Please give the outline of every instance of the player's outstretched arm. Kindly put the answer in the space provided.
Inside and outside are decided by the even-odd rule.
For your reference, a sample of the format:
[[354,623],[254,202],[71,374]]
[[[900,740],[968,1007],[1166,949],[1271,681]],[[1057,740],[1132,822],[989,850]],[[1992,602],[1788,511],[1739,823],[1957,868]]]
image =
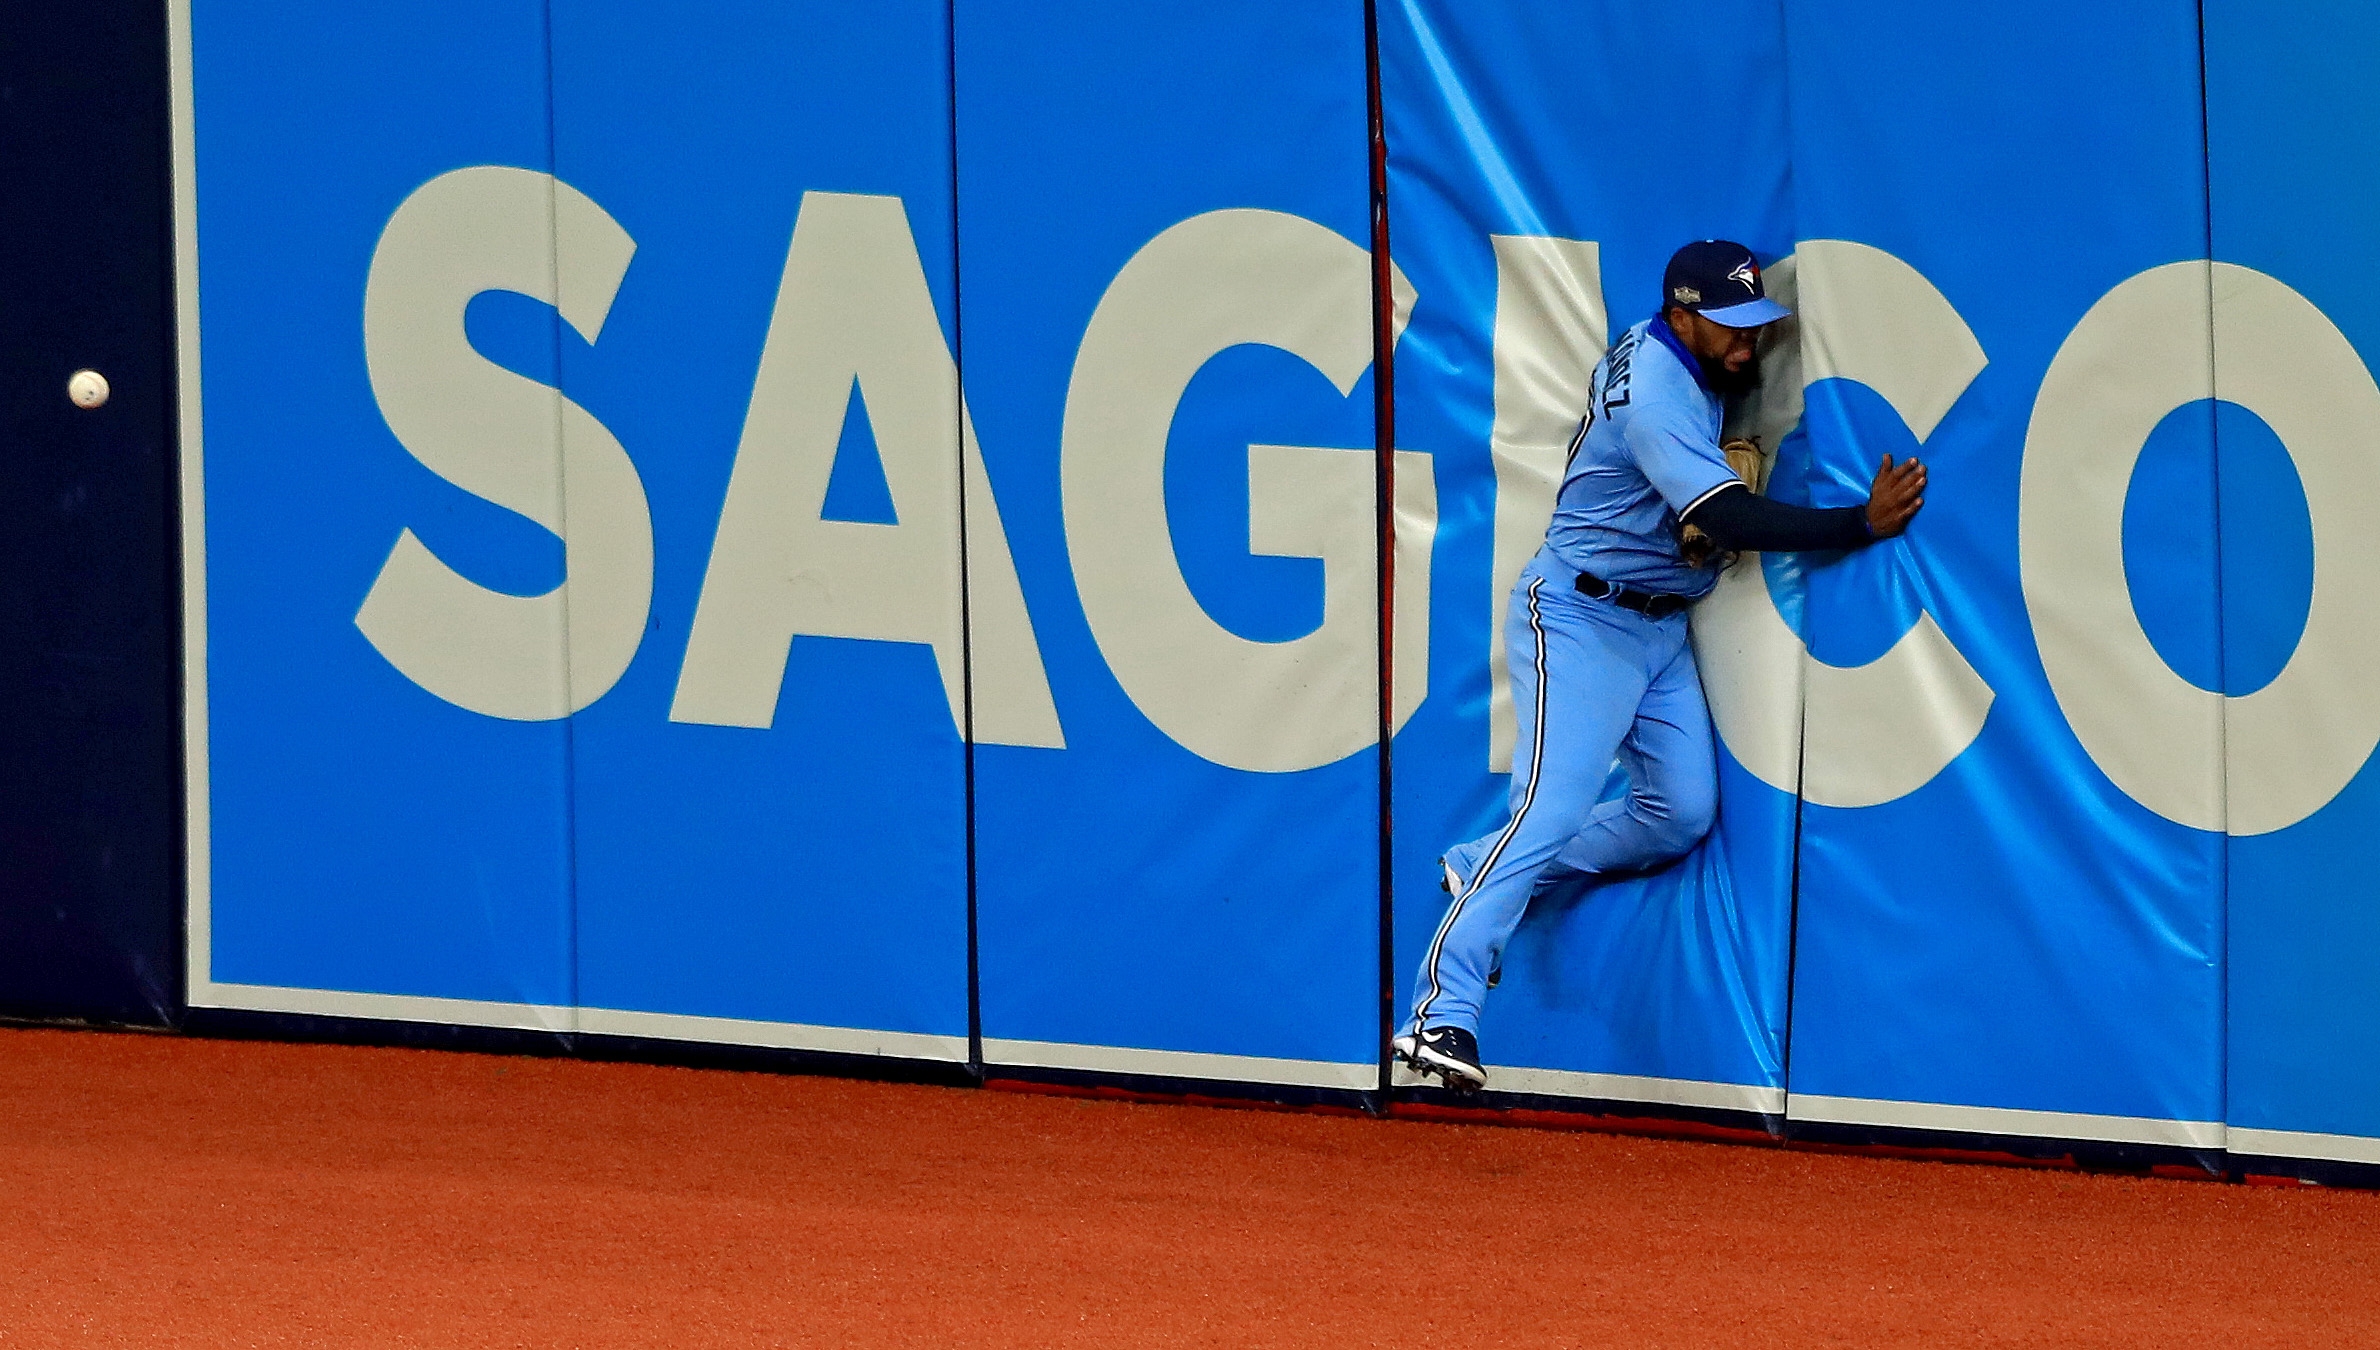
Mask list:
[[1855,549],[1874,541],[1864,517],[1866,507],[1812,508],[1791,505],[1760,497],[1739,482],[1710,495],[1686,514],[1681,525],[1699,528],[1720,550],[1770,552]]
[[1834,508],[1803,508],[1760,497],[1738,484],[1711,494],[1689,512],[1683,522],[1700,528],[1722,550],[1767,552],[1853,549],[1903,532],[1922,504],[1926,479],[1924,467],[1913,457],[1896,465],[1887,455],[1875,479],[1870,499],[1865,505]]

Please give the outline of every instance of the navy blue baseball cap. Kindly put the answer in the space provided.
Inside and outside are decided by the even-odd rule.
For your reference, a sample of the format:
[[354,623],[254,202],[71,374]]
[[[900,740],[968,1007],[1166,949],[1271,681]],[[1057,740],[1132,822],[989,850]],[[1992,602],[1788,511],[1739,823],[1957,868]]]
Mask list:
[[1755,328],[1790,316],[1791,311],[1766,296],[1761,270],[1749,248],[1728,240],[1701,240],[1684,245],[1670,259],[1663,280],[1665,303],[1679,306],[1729,328]]

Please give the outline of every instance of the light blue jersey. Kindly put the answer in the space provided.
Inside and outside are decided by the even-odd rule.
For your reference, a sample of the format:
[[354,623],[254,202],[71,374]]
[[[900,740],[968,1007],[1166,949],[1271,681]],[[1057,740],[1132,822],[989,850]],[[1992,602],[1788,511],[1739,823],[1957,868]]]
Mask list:
[[[1610,874],[1662,865],[1692,849],[1716,818],[1716,744],[1682,609],[1655,618],[1580,592],[1580,571],[1643,591],[1699,596],[1715,585],[1716,569],[1686,566],[1677,539],[1678,518],[1710,494],[1738,481],[1718,446],[1723,404],[1663,321],[1637,324],[1620,337],[1591,378],[1589,410],[1574,444],[1545,547],[1523,572],[1511,602],[1505,635],[1518,733],[1507,823],[1487,836],[1454,846],[1443,856],[1452,899],[1421,964],[1405,1038],[1442,1026],[1477,1032],[1489,980],[1510,937],[1540,887],[1569,887]],[[1600,800],[1614,761],[1626,768],[1630,791],[1618,801]]]
[[1711,493],[1739,481],[1718,447],[1724,401],[1706,385],[1700,367],[1662,320],[1655,318],[1630,327],[1614,344],[1591,378],[1588,411],[1573,445],[1547,538],[1547,548],[1571,567],[1642,591],[1700,596],[1716,585],[1716,567],[1690,568],[1681,557],[1677,535],[1678,519]]

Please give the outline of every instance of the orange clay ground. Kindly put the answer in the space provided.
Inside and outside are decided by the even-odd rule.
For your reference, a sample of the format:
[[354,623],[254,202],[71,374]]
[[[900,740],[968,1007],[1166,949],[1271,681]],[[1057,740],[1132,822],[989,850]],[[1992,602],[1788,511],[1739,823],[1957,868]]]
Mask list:
[[0,1037],[0,1346],[373,1347],[1132,1346],[2312,1346],[2380,1344],[2380,1194],[2106,1177],[1533,1130],[1118,1102],[792,1076],[415,1051],[12,1029]]

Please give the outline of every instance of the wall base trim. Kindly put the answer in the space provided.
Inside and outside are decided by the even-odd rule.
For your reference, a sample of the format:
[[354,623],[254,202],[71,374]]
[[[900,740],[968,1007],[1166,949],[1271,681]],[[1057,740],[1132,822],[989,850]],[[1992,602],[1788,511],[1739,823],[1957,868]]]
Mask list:
[[2132,1144],[2218,1151],[2226,1147],[2226,1128],[2222,1122],[2165,1119],[1788,1093],[1785,1111],[1787,1121],[1960,1133],[2048,1141],[2068,1140],[2101,1143]]
[[542,1032],[558,1036],[598,1035],[861,1056],[965,1063],[968,1048],[967,1037],[624,1010],[209,982],[190,991],[191,1007]]
[[2233,1126],[2228,1132],[2230,1150],[2236,1155],[2380,1165],[2380,1138],[2309,1132],[2285,1131]]
[[1378,1088],[1379,1068],[1375,1062],[1351,1063],[1007,1039],[987,1037],[982,1042],[986,1068],[1019,1067],[1217,1082],[1238,1082],[1370,1092]]
[[[1782,1088],[1746,1084],[1510,1066],[1488,1064],[1488,1093],[1534,1097],[1641,1103],[1772,1116],[1784,1113],[1786,1096]],[[1436,1079],[1425,1079],[1399,1064],[1391,1084],[1396,1088],[1433,1087]]]

